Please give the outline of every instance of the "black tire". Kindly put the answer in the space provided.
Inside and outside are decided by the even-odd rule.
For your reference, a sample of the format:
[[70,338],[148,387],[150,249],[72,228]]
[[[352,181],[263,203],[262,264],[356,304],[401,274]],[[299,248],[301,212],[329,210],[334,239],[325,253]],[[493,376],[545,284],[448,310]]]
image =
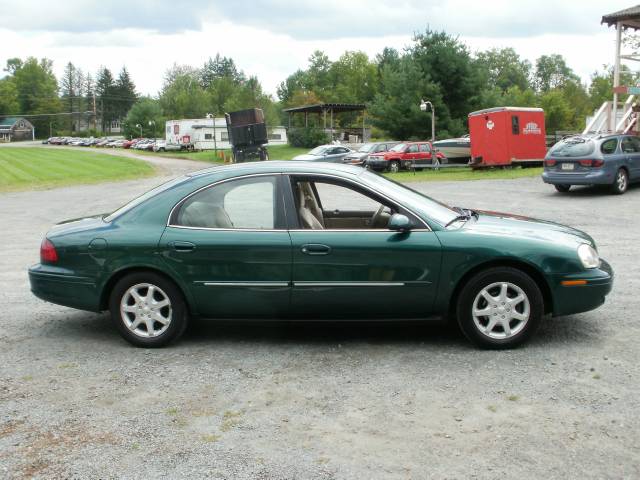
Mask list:
[[624,168],[620,168],[617,172],[613,183],[611,186],[611,193],[620,195],[625,193],[628,187],[629,181],[627,172]]
[[[474,344],[484,349],[505,349],[517,347],[527,341],[535,332],[539,326],[544,312],[544,301],[540,289],[534,280],[528,275],[520,270],[509,267],[495,267],[480,272],[467,281],[460,292],[456,305],[456,314],[459,325],[465,336]],[[507,295],[512,294],[506,298],[511,300],[522,294],[526,297],[517,304],[509,305],[509,301],[503,302],[493,295],[501,291],[502,284],[508,285]],[[477,315],[478,325],[473,314],[474,305],[477,301],[478,309],[489,312],[486,316]],[[516,332],[508,336],[506,331],[502,326],[500,318],[505,319],[506,315],[506,324]],[[525,304],[528,299],[528,316],[525,320],[510,318],[514,314],[522,315],[526,313]],[[496,298],[496,304],[492,305],[481,294],[486,289],[490,296]],[[479,327],[490,328],[492,320],[494,325],[489,333]],[[509,313],[512,307],[514,313]]]
[[400,163],[396,160],[394,160],[389,163],[389,165],[388,170],[393,173],[396,173],[400,171]]
[[558,185],[554,185],[555,189],[559,192],[562,193],[566,193],[570,191],[571,185],[565,184],[556,184]]
[[[110,295],[109,306],[111,317],[122,337],[130,343],[136,346],[148,348],[162,347],[180,338],[185,331],[188,321],[188,311],[182,293],[174,283],[166,278],[153,272],[137,272],[125,276],[116,283]],[[169,319],[167,328],[152,337],[141,334],[147,331],[146,322],[140,321],[139,333],[135,333],[126,323],[135,324],[139,314],[145,316],[144,309],[135,307],[138,303],[131,304],[124,299],[133,299],[129,292],[132,287],[145,284],[154,285],[155,295],[156,300],[166,296],[169,301],[169,305],[159,310],[163,316]],[[121,302],[129,304],[130,308],[137,308],[138,312],[121,312]],[[162,330],[163,324],[159,322],[151,320],[154,326]],[[138,292],[144,292],[143,286]],[[145,295],[149,294],[148,288]]]

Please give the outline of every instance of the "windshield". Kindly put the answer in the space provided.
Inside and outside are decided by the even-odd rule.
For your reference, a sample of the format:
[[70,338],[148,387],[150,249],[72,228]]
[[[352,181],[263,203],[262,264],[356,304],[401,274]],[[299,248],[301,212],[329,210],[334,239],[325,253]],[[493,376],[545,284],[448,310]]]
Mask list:
[[374,149],[375,144],[372,143],[368,143],[363,145],[358,149],[358,152],[364,153],[368,153]]
[[326,152],[327,148],[328,147],[320,146],[313,149],[308,153],[311,155],[322,155]]
[[593,153],[595,147],[595,143],[591,139],[583,137],[570,137],[559,142],[550,149],[549,155],[557,157],[581,157],[589,155]]
[[423,194],[404,185],[389,179],[379,174],[370,171],[366,171],[360,175],[362,179],[373,187],[389,194],[400,203],[406,203],[410,208],[443,226],[447,224],[460,214],[447,205],[431,198]]
[[400,144],[399,144],[390,149],[390,151],[396,152],[400,152],[404,150],[406,146],[406,144],[402,143]]
[[128,211],[139,205],[150,198],[186,180],[189,177],[182,176],[160,185],[136,198],[113,212],[107,216],[104,217],[104,221],[109,222]]

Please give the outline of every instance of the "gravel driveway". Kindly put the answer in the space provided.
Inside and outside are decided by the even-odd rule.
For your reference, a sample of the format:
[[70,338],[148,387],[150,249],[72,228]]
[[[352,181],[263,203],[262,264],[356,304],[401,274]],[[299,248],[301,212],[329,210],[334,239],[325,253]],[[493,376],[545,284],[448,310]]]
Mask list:
[[[442,325],[392,324],[193,324],[182,341],[170,349],[150,350],[132,348],[119,337],[105,314],[91,314],[44,303],[30,294],[26,268],[37,261],[40,241],[52,222],[111,210],[162,180],[154,179],[0,195],[0,300],[0,478],[198,478],[249,479],[564,478],[639,478],[640,470],[639,290],[640,286],[640,187],[620,197],[587,188],[562,196],[538,179],[418,184],[413,185],[450,204],[511,212],[559,221],[589,231],[617,273],[616,284],[606,304],[596,311],[558,319],[547,318],[533,342],[515,351],[487,352],[474,349],[454,331]],[[185,161],[160,159],[166,177],[207,165]]]

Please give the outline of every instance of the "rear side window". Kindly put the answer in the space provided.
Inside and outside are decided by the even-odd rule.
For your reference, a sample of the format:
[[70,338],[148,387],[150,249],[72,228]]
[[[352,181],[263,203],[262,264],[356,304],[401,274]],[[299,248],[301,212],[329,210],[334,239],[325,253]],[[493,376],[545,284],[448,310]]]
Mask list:
[[430,152],[430,148],[428,144],[421,144],[420,147],[420,152]]
[[593,153],[595,149],[595,143],[590,139],[582,137],[570,137],[559,142],[551,148],[549,154],[556,157],[581,157],[589,155]]
[[222,183],[205,189],[189,197],[180,207],[175,218],[174,225],[198,228],[248,229],[272,229],[281,227],[282,223],[280,211],[282,211],[280,203],[277,199],[277,178],[270,176],[258,177],[234,180]]
[[607,140],[602,143],[601,148],[601,152],[604,154],[614,154],[617,148],[618,141],[616,138],[612,138]]

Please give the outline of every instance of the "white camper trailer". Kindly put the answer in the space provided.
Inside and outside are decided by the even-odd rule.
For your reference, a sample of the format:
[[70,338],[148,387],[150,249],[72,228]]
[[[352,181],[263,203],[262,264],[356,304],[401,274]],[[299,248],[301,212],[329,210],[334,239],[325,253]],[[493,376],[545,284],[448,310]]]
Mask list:
[[[165,136],[167,143],[175,145],[179,145],[184,148],[198,150],[230,149],[231,145],[229,141],[225,118],[205,118],[203,119],[190,119],[170,120],[166,121]],[[274,145],[287,144],[286,128],[279,126],[268,129],[269,144]]]

